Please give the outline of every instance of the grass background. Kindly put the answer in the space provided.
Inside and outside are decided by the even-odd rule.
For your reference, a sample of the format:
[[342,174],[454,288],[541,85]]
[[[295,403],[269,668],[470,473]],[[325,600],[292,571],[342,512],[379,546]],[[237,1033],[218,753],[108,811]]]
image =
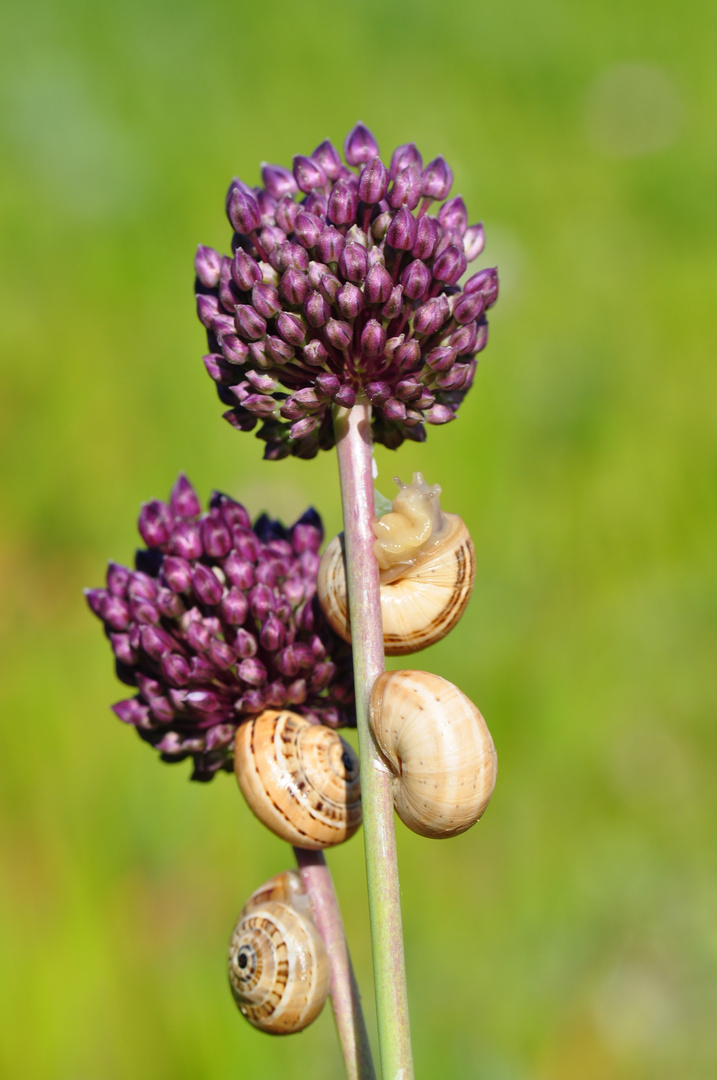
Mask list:
[[[0,602],[2,740],[0,803],[0,1074],[42,1080],[227,1080],[241,1076],[336,1078],[341,1072],[329,1011],[302,1037],[271,1041],[240,1021],[226,986],[223,957],[233,921],[248,892],[287,863],[284,845],[264,834],[242,805],[230,777],[190,787],[185,764],[168,769],[108,711],[121,695],[99,627],[84,609],[80,588],[101,582],[106,558],[131,559],[139,502],[166,495],[179,469],[187,470],[204,499],[215,486],[289,521],[313,502],[332,536],[340,526],[334,457],[263,464],[259,443],[228,428],[199,358],[205,346],[190,292],[195,244],[228,246],[222,196],[232,174],[256,183],[260,159],[287,163],[328,135],[338,144],[357,118],[370,124],[386,156],[399,141],[416,140],[427,159],[444,152],[473,219],[487,223],[486,264],[499,263],[503,287],[474,388],[457,422],[393,453],[378,451],[381,489],[418,468],[444,488],[444,506],[463,515],[476,540],[479,570],[474,598],[458,630],[415,662],[456,682],[482,707],[498,747],[501,774],[491,808],[476,830],[443,845],[399,832],[408,971],[418,1076],[499,1080],[700,1080],[717,1075],[717,859],[715,853],[715,408],[714,317],[717,70],[711,56],[717,15],[707,0],[671,4],[507,0],[503,5],[305,1],[301,6],[121,0],[111,6],[74,0],[4,3],[0,56],[2,287]],[[361,840],[330,855],[370,1022],[373,1018]]]

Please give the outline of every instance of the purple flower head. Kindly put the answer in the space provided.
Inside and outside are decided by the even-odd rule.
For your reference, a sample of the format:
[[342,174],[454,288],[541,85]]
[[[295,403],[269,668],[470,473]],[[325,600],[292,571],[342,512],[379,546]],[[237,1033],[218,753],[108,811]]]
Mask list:
[[316,580],[323,529],[319,515],[310,508],[289,528],[263,514],[252,524],[244,506],[215,491],[205,514],[188,479],[181,473],[167,503],[156,500],[143,504],[139,525],[148,548],[137,551],[134,570],[109,562],[106,588],[85,590],[89,608],[102,621],[113,651],[118,677],[137,693],[112,707],[119,719],[136,727],[141,737],[157,749],[165,762],[193,759],[192,779],[209,781],[218,770],[231,770],[234,734],[242,720],[265,709],[288,707],[315,722],[335,726],[354,725],[352,650],[327,625],[316,597]]
[[[425,440],[425,423],[441,424],[453,419],[472,382],[476,355],[487,341],[486,312],[497,299],[497,272],[489,268],[470,275],[469,265],[483,252],[483,224],[471,225],[462,196],[449,197],[454,174],[441,155],[426,164],[414,143],[405,143],[383,159],[376,140],[366,125],[356,124],[344,141],[345,164],[335,146],[326,139],[309,155],[296,154],[291,166],[263,164],[261,187],[252,188],[235,178],[227,194],[227,215],[235,231],[229,258],[201,245],[195,259],[198,316],[208,332],[209,350],[203,361],[227,410],[224,418],[239,431],[254,430],[265,445],[264,457],[274,461],[292,454],[307,459],[334,445],[332,406],[350,407],[363,394],[372,402],[373,439],[395,449],[406,438]],[[148,503],[143,523],[149,543],[161,540],[166,524],[162,508]],[[428,360],[443,348],[441,367]]]

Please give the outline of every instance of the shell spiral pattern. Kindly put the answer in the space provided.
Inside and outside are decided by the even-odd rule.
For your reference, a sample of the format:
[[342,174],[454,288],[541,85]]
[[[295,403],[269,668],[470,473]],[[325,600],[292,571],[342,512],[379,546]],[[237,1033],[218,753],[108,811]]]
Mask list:
[[375,682],[371,695],[370,724],[376,742],[393,777],[394,806],[399,817],[412,831],[430,838],[450,837],[466,831],[481,817],[493,792],[497,770],[497,759],[492,739],[481,713],[459,689],[442,677],[422,671],[393,671],[382,673]]
[[360,783],[358,758],[352,748],[334,730],[310,722],[294,712],[268,710],[238,728],[235,743],[234,765],[238,783],[252,811],[274,833],[297,848],[318,849],[342,843],[356,832],[361,823]]
[[316,1018],[325,1003],[329,984],[329,967],[325,947],[311,918],[309,902],[298,875],[291,870],[273,879],[252,895],[242,911],[231,938],[228,957],[228,971],[231,990],[238,1008],[252,1025],[268,1033],[287,1034],[302,1030]]

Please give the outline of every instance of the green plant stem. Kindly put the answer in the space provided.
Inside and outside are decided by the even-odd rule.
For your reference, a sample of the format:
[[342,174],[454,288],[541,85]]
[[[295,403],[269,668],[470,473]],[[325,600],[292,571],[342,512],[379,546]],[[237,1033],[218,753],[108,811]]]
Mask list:
[[327,950],[330,968],[330,994],[340,1044],[349,1080],[376,1080],[370,1045],[361,1005],[360,996],[352,966],[339,907],[330,871],[322,852],[294,848],[297,865],[311,903],[313,917]]
[[374,518],[371,427],[371,407],[364,398],[351,409],[335,408],[334,419],[341,488],[344,528],[345,558],[352,637],[368,893],[380,1051],[383,1080],[412,1080],[414,1075],[411,1050],[392,793],[389,774],[375,746],[368,724],[370,693],[376,678],[385,669],[378,568],[373,552],[375,538],[371,526]]

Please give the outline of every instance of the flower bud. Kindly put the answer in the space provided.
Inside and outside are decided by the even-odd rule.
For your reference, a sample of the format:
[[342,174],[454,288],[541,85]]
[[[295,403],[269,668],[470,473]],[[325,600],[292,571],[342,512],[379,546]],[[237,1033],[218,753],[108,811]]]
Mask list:
[[257,340],[263,337],[266,333],[266,322],[251,305],[238,305],[235,312],[234,320],[238,333],[247,341]]
[[344,145],[344,152],[347,163],[352,166],[357,166],[367,162],[379,153],[378,145],[369,129],[361,123],[357,123],[347,136]]
[[399,381],[396,385],[396,395],[399,400],[408,403],[419,399],[423,390],[422,384],[411,378],[407,378]]
[[347,224],[353,221],[355,217],[358,203],[358,195],[356,189],[345,181],[339,180],[334,186],[328,199],[328,218],[335,225]]
[[475,260],[483,251],[485,242],[485,237],[482,223],[468,227],[465,233],[463,242],[465,255],[468,262]]
[[317,426],[318,422],[316,418],[312,416],[308,416],[293,423],[290,429],[290,436],[294,439],[301,439],[311,434]]
[[402,275],[401,279],[404,295],[413,300],[421,298],[426,292],[430,284],[431,278],[431,274],[425,264],[420,260],[416,259],[407,266]]
[[463,326],[452,335],[450,339],[450,346],[454,351],[457,356],[474,352],[477,335],[477,328],[476,323],[472,322]]
[[296,347],[302,345],[306,339],[306,331],[301,318],[297,315],[285,312],[281,312],[276,319],[276,329],[281,338],[288,344]]
[[453,173],[443,157],[439,155],[423,171],[422,175],[424,196],[438,200],[446,199],[453,181]]
[[355,318],[362,309],[364,305],[364,297],[360,289],[355,284],[347,283],[340,287],[337,293],[336,299],[340,312],[345,319],[350,320]]
[[189,562],[182,557],[174,556],[165,556],[162,563],[162,575],[164,580],[170,589],[177,594],[185,592],[188,590],[191,584],[191,568]]
[[247,345],[241,341],[235,334],[226,334],[221,337],[220,344],[224,358],[231,364],[237,365],[245,363],[249,354]]
[[405,207],[409,210],[413,210],[419,203],[422,192],[422,178],[419,170],[414,164],[401,170],[396,177],[391,188],[388,198],[389,205],[395,208]]
[[465,255],[462,249],[455,245],[451,245],[437,258],[432,271],[435,280],[443,282],[448,285],[453,285],[458,281],[466,269],[467,263]]
[[382,354],[386,341],[386,332],[381,323],[374,319],[370,319],[366,324],[362,332],[360,340],[362,354],[366,357],[372,358]]
[[218,285],[221,266],[221,256],[212,248],[201,245],[199,245],[195,256],[194,265],[197,278],[205,288],[214,288]]
[[474,292],[472,293],[465,293],[458,298],[453,309],[453,316],[456,321],[461,324],[468,324],[481,316],[485,308],[485,298],[481,292]]
[[275,199],[279,200],[286,195],[292,196],[298,190],[294,177],[290,171],[282,166],[262,163],[261,169],[262,181],[269,194]]
[[254,569],[253,562],[237,553],[236,551],[232,551],[227,557],[222,564],[225,575],[230,584],[240,590],[247,590],[253,587],[255,583]]
[[280,281],[279,289],[282,297],[288,303],[292,305],[298,305],[302,303],[306,296],[309,288],[308,282],[302,273],[298,270],[290,267],[283,275]]
[[344,236],[333,226],[329,226],[323,231],[316,244],[316,248],[322,261],[326,263],[337,263],[345,244]]
[[444,312],[438,298],[434,298],[429,300],[417,310],[414,316],[414,332],[426,336],[436,333],[445,320]]
[[286,242],[281,245],[279,250],[278,269],[284,272],[290,268],[294,268],[304,272],[308,270],[310,258],[305,248],[298,244]]
[[184,473],[180,473],[172,488],[170,496],[170,508],[173,515],[183,518],[193,518],[199,515],[201,511],[201,505],[197,495],[192,485]]
[[315,246],[323,229],[323,222],[315,215],[301,210],[297,215],[294,225],[295,234],[297,240],[304,248],[309,249]]
[[390,296],[382,310],[383,317],[390,320],[395,318],[401,313],[403,302],[403,287],[400,285],[392,289]]
[[275,412],[277,405],[276,400],[270,396],[259,394],[249,394],[242,400],[242,407],[257,416],[263,417],[270,416]]
[[367,205],[373,205],[379,202],[385,197],[388,187],[388,172],[378,156],[375,156],[366,163],[360,174],[358,188],[358,197]]
[[282,647],[285,640],[285,631],[283,625],[274,615],[270,615],[261,628],[259,640],[263,648],[272,652]]
[[308,342],[303,349],[303,355],[306,362],[311,365],[316,367],[320,367],[324,365],[328,358],[328,353],[322,342],[317,339]]
[[196,298],[197,304],[197,313],[200,320],[205,327],[210,329],[212,324],[212,320],[216,315],[218,311],[218,301],[216,297],[203,294],[199,294]]
[[338,405],[347,408],[351,408],[355,404],[356,398],[356,390],[349,384],[344,382],[333,397],[333,401]]
[[268,335],[264,342],[267,355],[276,363],[280,365],[289,362],[295,356],[295,351],[293,347],[286,342],[276,336]]
[[394,357],[402,372],[411,372],[416,370],[421,367],[423,362],[419,343],[415,339],[411,339],[398,347],[395,352]]
[[116,631],[120,631],[125,630],[128,626],[132,617],[131,608],[124,600],[119,597],[108,594],[104,594],[100,608],[100,613],[101,617],[107,626]]
[[138,528],[141,535],[148,547],[160,547],[169,541],[172,530],[172,517],[169,507],[164,503],[158,500],[143,503],[141,509],[138,521]]
[[200,533],[205,554],[212,558],[220,558],[228,554],[232,546],[231,535],[228,528],[218,515],[211,514],[200,522]]
[[330,316],[331,310],[329,305],[320,292],[315,290],[310,292],[304,303],[304,310],[307,320],[312,327],[318,328],[324,325],[328,320]]
[[479,293],[484,297],[486,309],[495,303],[498,293],[498,279],[497,268],[486,268],[473,275],[464,286],[464,293],[469,294],[475,294]]
[[393,287],[392,278],[382,265],[374,264],[368,270],[364,284],[364,297],[367,303],[372,304],[384,303],[389,299]]
[[352,339],[352,331],[351,327],[348,323],[340,321],[331,318],[326,325],[326,335],[332,346],[338,350],[342,351],[348,348]]
[[454,363],[456,354],[452,347],[441,346],[431,350],[425,357],[425,363],[431,370],[441,372],[450,368]]
[[404,403],[391,396],[385,403],[383,407],[383,412],[385,417],[390,420],[397,421],[403,421],[406,417],[406,407]]
[[391,161],[390,170],[390,175],[393,179],[404,169],[410,166],[415,166],[419,171],[422,167],[422,156],[413,142],[401,145],[394,150]]
[[368,269],[368,260],[366,250],[361,244],[349,242],[345,246],[340,256],[338,265],[340,273],[349,281],[356,283],[362,282]]
[[426,422],[436,425],[445,423],[455,419],[455,412],[447,406],[440,404],[435,404],[425,415]]
[[381,380],[368,383],[366,387],[366,393],[369,399],[374,406],[381,407],[391,396],[391,386],[386,380]]
[[249,592],[248,598],[252,615],[262,623],[268,615],[273,610],[274,602],[273,590],[264,584],[257,584]]
[[311,157],[319,166],[323,171],[327,178],[331,180],[336,180],[339,176],[342,165],[339,153],[329,140],[325,140],[312,152]]
[[261,283],[253,285],[252,292],[252,305],[254,309],[264,320],[272,318],[281,310],[281,302],[276,288],[272,285]]
[[302,155],[296,155],[293,159],[293,173],[299,189],[303,192],[308,194],[313,189],[319,187],[323,187],[326,182],[326,177],[322,169],[316,161]]
[[210,568],[202,563],[197,563],[192,574],[192,584],[195,594],[200,602],[209,605],[215,605],[219,603],[223,594],[223,586]]
[[231,186],[227,202],[227,215],[232,226],[239,234],[248,235],[260,227],[261,223],[261,216],[258,204],[255,197],[251,194],[241,190],[237,187]]
[[467,210],[464,202],[461,196],[457,196],[444,203],[438,212],[438,220],[444,230],[449,230],[459,232],[462,236],[467,227]]
[[409,210],[403,207],[396,214],[389,227],[386,238],[389,245],[400,250],[411,250],[416,240],[417,230],[417,222]]
[[436,219],[428,215],[424,215],[418,222],[416,241],[412,250],[412,254],[417,258],[424,260],[428,260],[434,253],[437,246],[441,231],[440,227]]
[[275,213],[275,217],[276,223],[287,235],[294,231],[296,219],[303,208],[289,195],[285,195],[278,201]]

